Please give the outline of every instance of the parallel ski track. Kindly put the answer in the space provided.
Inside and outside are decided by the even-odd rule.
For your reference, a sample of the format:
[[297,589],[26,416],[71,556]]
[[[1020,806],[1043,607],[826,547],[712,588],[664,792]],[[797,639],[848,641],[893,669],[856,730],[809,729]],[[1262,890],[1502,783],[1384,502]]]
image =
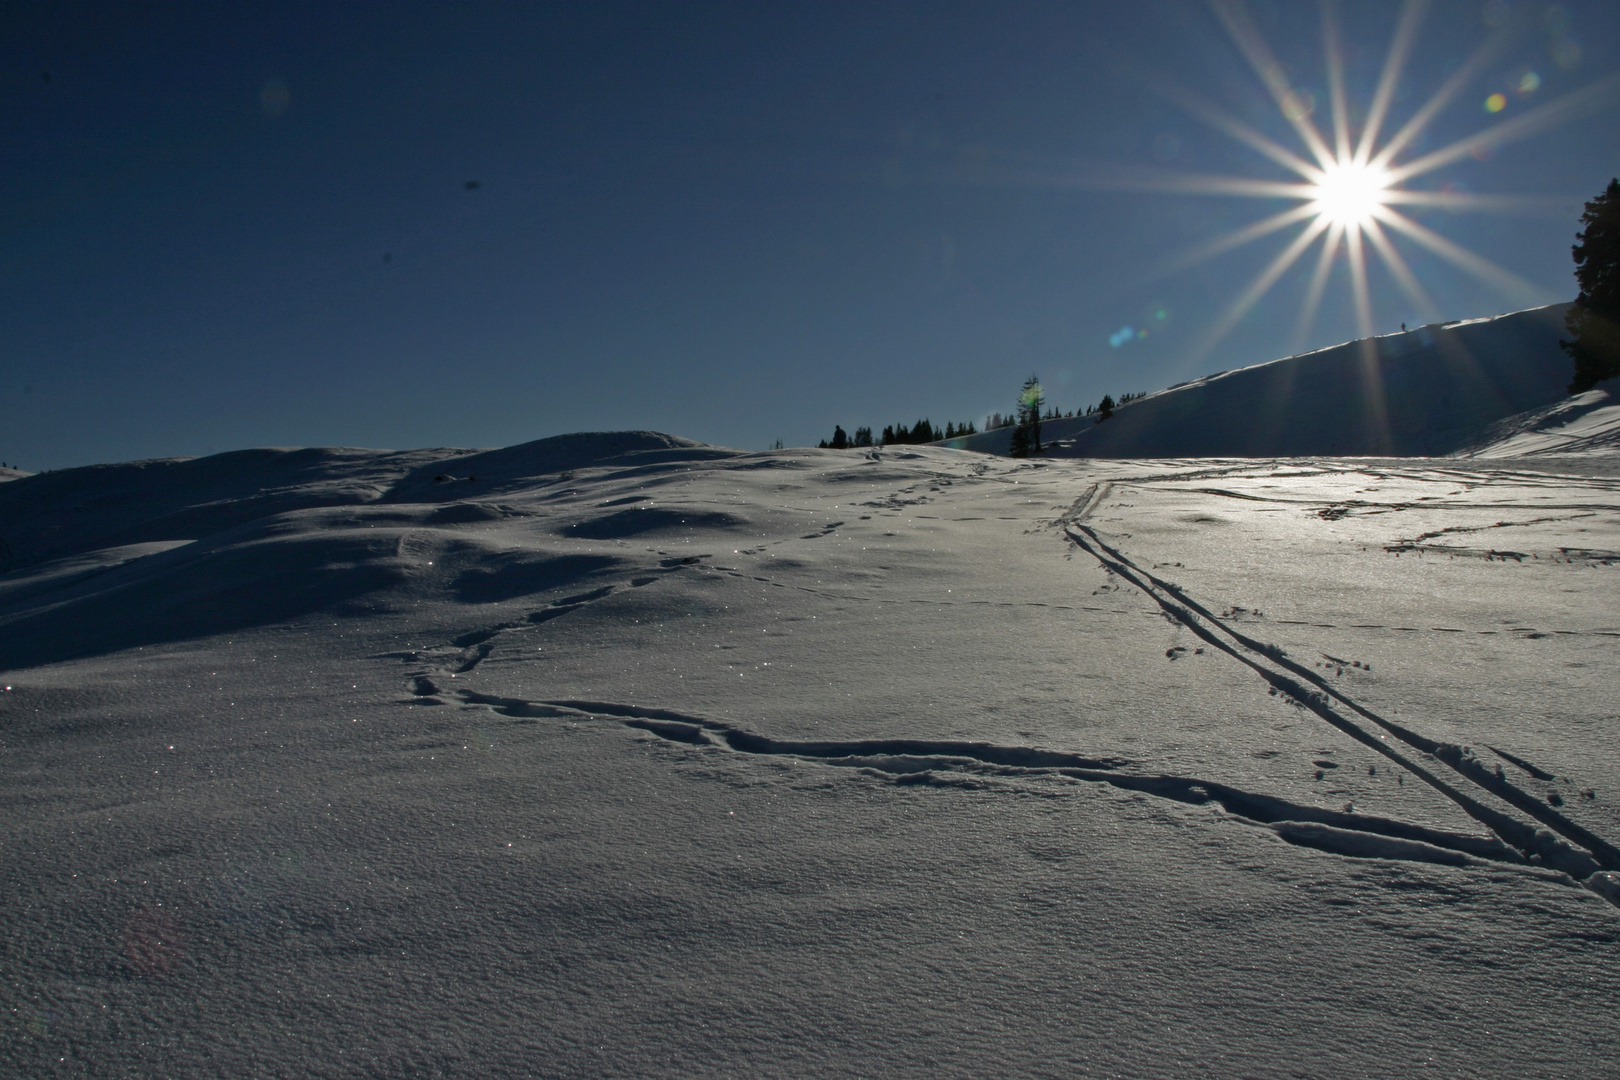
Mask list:
[[[1620,871],[1620,849],[1494,772],[1462,747],[1436,741],[1365,708],[1331,685],[1312,670],[1287,658],[1280,650],[1244,635],[1172,583],[1162,580],[1107,543],[1083,520],[1107,495],[1111,485],[1105,481],[1094,485],[1057,521],[1070,541],[1155,602],[1167,615],[1209,645],[1250,668],[1276,690],[1348,736],[1373,749],[1434,788],[1522,855],[1585,882],[1601,871]],[[1542,825],[1540,829],[1481,802],[1468,792],[1475,788],[1484,790]],[[1413,753],[1450,768],[1452,777],[1449,782]]]

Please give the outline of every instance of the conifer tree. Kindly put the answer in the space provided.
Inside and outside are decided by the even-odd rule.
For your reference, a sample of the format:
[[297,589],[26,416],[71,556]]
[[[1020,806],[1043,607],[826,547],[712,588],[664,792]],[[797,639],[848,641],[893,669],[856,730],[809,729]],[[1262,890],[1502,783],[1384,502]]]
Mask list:
[[1029,431],[1027,427],[1021,424],[1014,428],[1011,437],[1009,453],[1014,457],[1029,457],[1030,449]]
[[1033,454],[1042,452],[1041,435],[1041,410],[1045,403],[1043,391],[1037,377],[1032,374],[1022,388],[1022,397],[1029,425]]
[[1585,227],[1572,249],[1580,291],[1575,303],[1566,316],[1566,327],[1574,339],[1560,343],[1575,361],[1575,375],[1568,391],[1578,394],[1602,380],[1620,376],[1620,178],[1616,179],[1595,199],[1586,203],[1581,222]]
[[1020,457],[1041,452],[1040,430],[1043,407],[1045,403],[1044,395],[1037,376],[1031,375],[1025,382],[1020,392],[1017,411],[1017,427],[1012,436],[1011,455]]

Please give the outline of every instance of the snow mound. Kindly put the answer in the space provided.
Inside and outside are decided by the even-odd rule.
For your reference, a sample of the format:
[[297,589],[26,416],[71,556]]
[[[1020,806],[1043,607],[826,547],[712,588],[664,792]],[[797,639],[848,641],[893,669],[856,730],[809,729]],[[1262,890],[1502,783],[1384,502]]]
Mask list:
[[697,441],[651,431],[624,431],[616,432],[582,432],[546,438],[501,449],[488,450],[435,462],[416,470],[389,493],[388,501],[434,501],[465,498],[468,483],[487,491],[491,486],[609,464],[632,466],[661,463],[673,460],[704,460],[735,455],[741,452],[714,447]]
[[1465,456],[1490,458],[1556,455],[1565,456],[1615,453],[1620,447],[1620,380],[1610,380],[1590,390],[1543,408],[1531,410],[1493,425],[1482,444],[1465,452]]
[[493,451],[441,448],[401,451],[349,448],[255,448],[196,458],[160,459],[90,466],[18,477],[0,487],[0,574],[37,564],[130,545],[196,540],[277,515],[302,510],[383,502],[458,502],[523,479],[611,463],[634,468],[684,458],[702,460],[740,453],[653,431],[566,434]]
[[[339,617],[382,615],[428,599],[474,604],[500,602],[581,581],[617,563],[614,555],[575,552],[568,544],[641,538],[680,542],[701,531],[748,533],[761,517],[697,505],[665,487],[694,460],[724,465],[743,453],[651,431],[563,435],[499,450],[251,449],[196,459],[171,459],[86,467],[25,477],[0,488],[0,663],[23,667],[295,621],[321,611]],[[603,503],[556,488],[557,476],[600,465],[578,483],[616,483],[627,493]],[[548,547],[535,526],[565,546]]]
[[[1093,417],[1066,418],[1042,424],[1049,457],[1132,458],[1307,456],[1315,455],[1444,456],[1478,445],[1495,423],[1563,401],[1573,368],[1560,346],[1567,303],[1486,319],[1430,325],[1206,377],[1159,392],[1121,407],[1104,423]],[[1003,454],[1009,451],[1011,429],[1002,429],[949,442],[954,447]]]
[[420,465],[469,451],[431,449],[402,452],[348,448],[257,448],[195,458],[160,459],[82,467],[24,476],[0,485],[0,573],[50,560],[122,545],[195,539],[271,515],[314,507],[372,502]]

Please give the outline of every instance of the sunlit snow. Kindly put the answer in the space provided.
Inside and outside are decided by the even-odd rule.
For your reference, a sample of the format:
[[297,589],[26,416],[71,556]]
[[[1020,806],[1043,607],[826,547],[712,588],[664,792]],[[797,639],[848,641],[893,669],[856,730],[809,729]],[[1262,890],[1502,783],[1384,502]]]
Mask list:
[[[495,451],[268,450],[67,470],[0,483],[0,719],[7,814],[0,888],[9,1019],[0,1050],[8,1074],[116,1076],[1212,1076],[1601,1075],[1611,1059],[1620,943],[1620,724],[1614,691],[1620,648],[1620,472],[1604,388],[1568,406],[1510,400],[1475,433],[1479,457],[1380,459],[1341,456],[1018,460],[941,447],[741,452],[644,432],[567,436]],[[1103,431],[1172,392],[1131,403]]]

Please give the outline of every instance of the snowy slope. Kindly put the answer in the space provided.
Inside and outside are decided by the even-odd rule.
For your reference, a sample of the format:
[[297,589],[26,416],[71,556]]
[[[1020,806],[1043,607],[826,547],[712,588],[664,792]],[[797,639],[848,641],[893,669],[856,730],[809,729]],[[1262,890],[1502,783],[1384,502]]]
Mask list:
[[1613,673],[1620,656],[1620,459],[1029,461],[940,449],[743,453],[644,432],[563,437],[499,451],[264,451],[51,473],[0,484],[0,525],[12,562],[0,581],[0,913],[9,1024],[0,1029],[0,1074],[107,1076],[1378,1076],[1592,1076],[1609,1067],[1620,962],[1620,765]]
[[[1043,439],[1052,442],[1046,456],[1090,458],[1339,455],[1406,456],[1443,455],[1474,445],[1493,423],[1561,401],[1572,374],[1571,362],[1559,345],[1567,303],[1497,317],[1423,327],[1206,377],[1159,392],[1120,408],[1104,423],[1083,416],[1044,423]],[[949,446],[1006,454],[1010,428],[951,441]]]
[[1477,446],[1466,449],[1462,456],[1481,457],[1608,455],[1620,452],[1620,380],[1611,380],[1580,394],[1571,396],[1543,408],[1530,410],[1502,421],[1488,429]]

